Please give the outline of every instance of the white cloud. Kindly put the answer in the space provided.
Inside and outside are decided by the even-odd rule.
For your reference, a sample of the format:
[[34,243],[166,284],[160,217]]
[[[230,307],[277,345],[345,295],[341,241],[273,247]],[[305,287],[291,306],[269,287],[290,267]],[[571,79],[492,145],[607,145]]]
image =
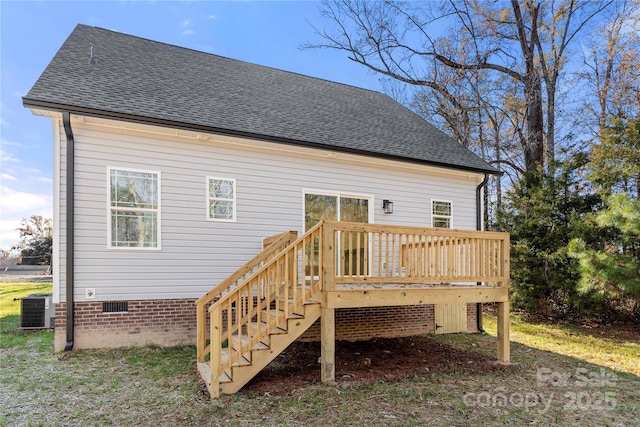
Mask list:
[[208,16],[207,19],[211,20],[215,20],[218,18],[214,15],[212,14]]
[[18,147],[24,147],[24,144],[17,142],[8,140],[0,137],[0,147],[5,146],[5,147],[9,146]]
[[191,29],[187,30],[184,30],[182,34],[186,36],[192,35],[195,34],[195,31]]
[[17,191],[7,187],[7,185],[3,185],[0,189],[0,248],[7,249],[19,242],[19,234],[16,230],[20,225],[21,219],[34,215],[40,215],[48,218],[52,218],[52,207],[53,203],[51,195],[32,193]]
[[[0,162],[5,163],[20,163],[21,161],[20,159],[16,157],[12,154],[0,148]],[[2,145],[5,145],[3,139],[2,141]]]
[[0,118],[0,126],[8,128],[9,126],[10,128],[9,122],[2,118]]
[[0,176],[2,180],[15,181],[17,181],[17,178],[9,174],[5,173],[1,173]]
[[185,19],[184,21],[183,19],[182,26],[186,26],[185,27],[190,25],[191,23],[191,21],[187,19]]

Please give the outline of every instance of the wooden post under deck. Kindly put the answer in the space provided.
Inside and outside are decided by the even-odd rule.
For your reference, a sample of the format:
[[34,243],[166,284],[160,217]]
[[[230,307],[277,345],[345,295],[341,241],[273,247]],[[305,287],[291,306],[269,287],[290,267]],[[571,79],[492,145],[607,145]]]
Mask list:
[[[321,313],[321,378],[322,382],[330,382],[335,380],[335,308],[326,308],[326,300]],[[322,281],[323,291],[335,291],[335,267],[336,261],[335,246],[334,226],[330,223],[325,223],[323,227],[322,244],[323,257],[322,268]]]
[[[497,358],[500,363],[510,364],[510,346],[509,327],[510,309],[509,300],[497,303]],[[502,242],[502,246],[501,251],[503,255],[503,259],[502,272],[503,280],[500,285],[508,290],[510,285],[510,237],[508,234]]]
[[497,358],[500,363],[510,364],[510,352],[509,329],[509,301],[505,302],[497,302],[497,343],[498,347],[497,352]]
[[321,316],[321,378],[322,382],[331,382],[335,380],[335,309],[331,308],[323,308]]

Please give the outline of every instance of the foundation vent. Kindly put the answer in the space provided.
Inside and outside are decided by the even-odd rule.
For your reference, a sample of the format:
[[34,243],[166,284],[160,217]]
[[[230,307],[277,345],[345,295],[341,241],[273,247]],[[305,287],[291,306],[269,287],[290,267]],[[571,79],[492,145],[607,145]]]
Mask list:
[[103,313],[121,313],[128,312],[128,302],[126,301],[117,301],[115,302],[103,302]]

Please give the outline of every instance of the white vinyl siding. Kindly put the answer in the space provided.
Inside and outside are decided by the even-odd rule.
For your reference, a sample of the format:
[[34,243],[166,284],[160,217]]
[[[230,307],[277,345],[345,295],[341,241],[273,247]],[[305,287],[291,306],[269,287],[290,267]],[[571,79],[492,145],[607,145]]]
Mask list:
[[[475,189],[484,176],[476,173],[441,170],[431,167],[361,157],[357,160],[329,157],[325,151],[308,149],[301,153],[280,144],[258,147],[245,140],[212,136],[208,139],[162,134],[181,131],[156,128],[146,131],[130,129],[134,124],[113,122],[102,126],[87,122],[72,120],[75,142],[75,299],[84,302],[87,287],[95,289],[96,301],[174,298],[198,298],[220,282],[260,251],[262,238],[289,230],[304,231],[304,190],[318,188],[335,193],[373,195],[373,202],[369,204],[371,222],[423,227],[431,224],[431,199],[450,200],[455,204],[454,221],[456,228],[474,230],[476,222],[475,209]],[[119,169],[157,171],[161,176],[161,250],[117,251],[108,249],[105,243],[109,213],[105,206],[105,191],[108,187],[106,169],[110,165]],[[209,221],[204,212],[206,200],[203,185],[214,170],[218,177],[233,177],[236,181],[236,222]],[[59,283],[64,284],[65,263],[66,149],[64,129],[59,125],[60,141],[60,248]],[[394,200],[394,213],[386,216],[382,209],[382,199]],[[65,301],[64,286],[60,286],[60,300]]]
[[107,167],[108,183],[109,212],[108,227],[108,247],[122,249],[160,249],[160,173],[155,171],[145,171]]
[[453,228],[452,222],[453,218],[452,205],[453,205],[452,201],[432,200],[432,227],[437,228]]
[[236,222],[236,183],[235,179],[229,178],[207,177],[207,211],[208,219],[214,221],[219,221]]

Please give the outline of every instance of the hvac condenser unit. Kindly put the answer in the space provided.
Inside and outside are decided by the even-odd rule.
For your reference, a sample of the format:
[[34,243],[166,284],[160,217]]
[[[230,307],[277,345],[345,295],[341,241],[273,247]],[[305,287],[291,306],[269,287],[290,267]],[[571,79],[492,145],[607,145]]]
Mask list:
[[25,329],[37,329],[54,328],[55,322],[55,307],[52,301],[52,294],[32,294],[21,299],[21,315],[20,328]]

